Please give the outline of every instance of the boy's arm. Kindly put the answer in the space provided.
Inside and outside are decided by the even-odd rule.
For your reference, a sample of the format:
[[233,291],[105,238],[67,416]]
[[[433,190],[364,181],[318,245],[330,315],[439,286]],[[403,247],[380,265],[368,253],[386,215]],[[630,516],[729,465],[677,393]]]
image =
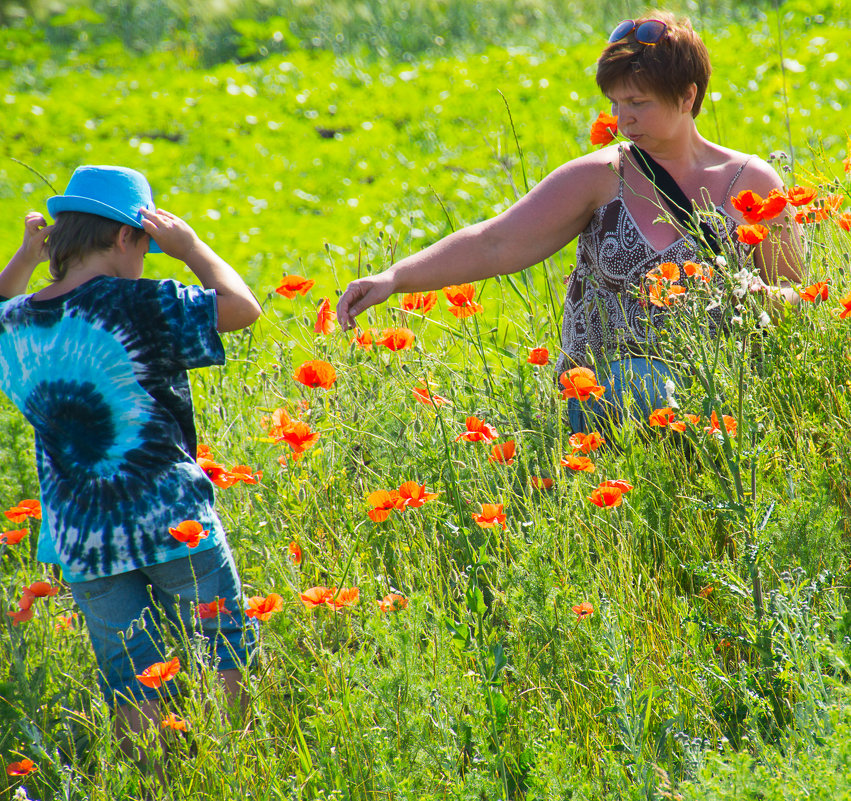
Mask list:
[[146,232],[150,234],[164,253],[182,261],[190,268],[204,287],[216,290],[218,315],[217,331],[222,332],[237,330],[251,325],[263,311],[252,292],[235,270],[202,241],[187,223],[175,215],[159,209],[155,213],[142,209],[143,218],[142,224]]
[[22,244],[0,275],[0,296],[10,298],[25,293],[31,277],[38,264],[48,259],[46,240],[53,226],[48,226],[44,216],[37,212],[31,212],[26,215],[25,222],[25,231]]

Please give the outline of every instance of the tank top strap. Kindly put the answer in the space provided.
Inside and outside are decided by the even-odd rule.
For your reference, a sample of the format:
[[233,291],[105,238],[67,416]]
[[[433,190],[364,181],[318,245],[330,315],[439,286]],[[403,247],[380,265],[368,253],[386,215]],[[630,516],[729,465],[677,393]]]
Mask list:
[[731,195],[733,187],[739,178],[752,157],[753,156],[748,156],[745,160],[739,167],[729,184],[723,199],[721,205],[725,204]]
[[623,201],[624,179],[624,148],[623,144],[619,144],[618,147],[619,164],[618,168],[619,178],[618,194],[617,197]]

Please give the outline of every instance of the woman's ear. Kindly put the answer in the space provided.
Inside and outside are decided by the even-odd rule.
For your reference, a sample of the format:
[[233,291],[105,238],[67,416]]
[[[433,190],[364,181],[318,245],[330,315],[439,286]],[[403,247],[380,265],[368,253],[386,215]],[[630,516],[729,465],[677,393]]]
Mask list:
[[681,112],[690,114],[694,105],[697,93],[697,87],[696,83],[691,83],[688,87],[681,103]]

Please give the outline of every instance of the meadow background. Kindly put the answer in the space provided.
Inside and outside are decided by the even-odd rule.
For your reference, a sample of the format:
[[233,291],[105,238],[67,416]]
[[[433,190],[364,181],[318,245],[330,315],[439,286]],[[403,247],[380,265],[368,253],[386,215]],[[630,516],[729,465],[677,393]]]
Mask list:
[[[590,149],[588,128],[605,105],[593,84],[594,62],[611,27],[646,7],[632,2],[421,0],[189,2],[185,0],[105,0],[91,3],[0,3],[0,251],[7,260],[20,244],[23,215],[62,189],[78,163],[123,164],[146,172],[160,205],[182,216],[243,274],[264,304],[265,315],[249,332],[227,336],[228,365],[193,376],[199,436],[217,462],[263,470],[261,481],[218,490],[218,503],[249,596],[281,595],[283,608],[261,624],[258,660],[249,673],[250,719],[226,714],[221,697],[204,700],[211,667],[185,665],[165,706],[189,721],[190,732],[168,738],[167,789],[119,755],[92,679],[95,664],[80,620],[57,629],[58,616],[74,613],[69,592],[39,600],[33,621],[0,623],[0,754],[5,765],[28,757],[39,769],[22,779],[0,775],[0,799],[25,789],[31,798],[387,799],[848,798],[851,769],[849,538],[851,534],[851,337],[835,300],[851,292],[849,235],[830,220],[807,229],[808,281],[830,280],[830,299],[778,320],[757,338],[746,326],[696,356],[686,327],[672,335],[669,348],[711,381],[683,388],[681,410],[705,415],[716,407],[737,416],[736,436],[673,435],[640,422],[627,424],[611,447],[592,453],[596,473],[573,473],[559,463],[573,449],[551,367],[527,363],[530,347],[557,349],[564,278],[573,267],[573,247],[522,274],[478,285],[482,314],[457,321],[440,302],[428,315],[402,312],[398,298],[365,316],[363,327],[409,326],[417,338],[410,350],[358,349],[343,332],[314,333],[318,306],[356,275],[376,271],[453,230],[501,211],[555,166]],[[711,51],[714,73],[699,126],[710,139],[775,160],[787,181],[847,197],[848,2],[734,2],[667,3],[691,17]],[[0,403],[0,507],[37,496],[31,432],[4,398]],[[3,611],[15,609],[23,587],[52,573],[34,560],[37,522],[28,538],[0,548]],[[376,524],[367,495],[414,479],[439,497]],[[518,445],[512,465],[489,462],[491,444],[454,441],[475,414]],[[269,436],[270,417],[280,408],[321,436],[300,458]],[[313,586],[359,587],[359,602],[338,612],[307,608],[298,595]],[[291,378],[306,359],[327,359],[339,374],[331,390],[309,390]],[[589,492],[605,477],[634,485],[616,510],[589,504]],[[316,280],[308,294],[289,300],[273,292],[286,273]],[[149,256],[147,275],[194,280],[188,270],[162,256]],[[471,518],[485,504],[504,504],[505,526],[482,528]],[[411,390],[423,381],[450,402],[434,409],[418,402]],[[378,603],[391,592],[405,597],[407,607],[383,612]],[[164,657],[192,647],[190,632]]]

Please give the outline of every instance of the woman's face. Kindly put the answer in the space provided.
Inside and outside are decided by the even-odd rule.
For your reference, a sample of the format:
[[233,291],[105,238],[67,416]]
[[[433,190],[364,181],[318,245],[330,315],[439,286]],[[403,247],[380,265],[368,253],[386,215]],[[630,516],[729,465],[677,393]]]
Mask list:
[[691,120],[690,107],[686,110],[630,82],[626,82],[611,89],[607,94],[612,106],[612,114],[618,117],[618,130],[623,136],[632,141],[639,147],[652,149],[663,141],[673,138],[678,131],[684,119]]

